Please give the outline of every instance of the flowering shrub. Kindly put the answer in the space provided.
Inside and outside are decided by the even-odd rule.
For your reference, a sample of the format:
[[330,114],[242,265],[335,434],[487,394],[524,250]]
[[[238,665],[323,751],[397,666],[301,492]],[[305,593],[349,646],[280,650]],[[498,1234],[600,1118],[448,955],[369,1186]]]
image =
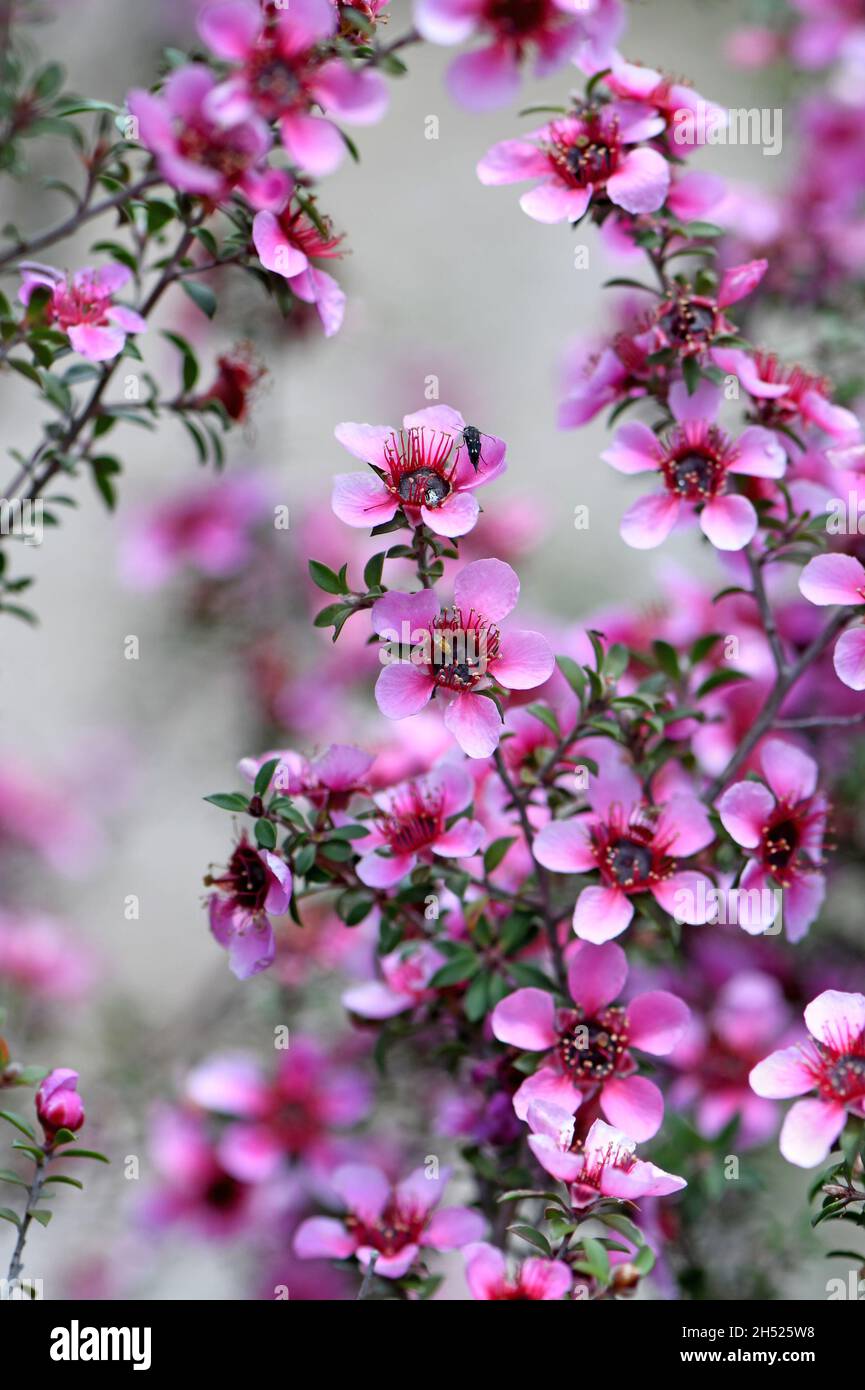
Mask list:
[[[357,149],[344,127],[379,122],[409,43],[468,44],[447,70],[449,91],[470,110],[511,105],[526,63],[582,82],[538,127],[499,140],[476,166],[481,185],[532,182],[519,205],[536,222],[591,228],[626,265],[604,332],[570,351],[558,423],[571,430],[608,411],[609,436],[597,462],[652,486],[622,508],[621,540],[635,551],[655,550],[688,530],[718,581],[667,568],[662,602],[583,616],[575,630],[533,608],[519,576],[529,544],[499,495],[508,451],[495,422],[437,402],[405,413],[399,426],[340,421],[339,380],[329,383],[334,438],[359,466],[333,479],[330,515],[316,499],[300,526],[305,572],[272,545],[268,486],[253,469],[180,489],[130,522],[121,568],[128,585],[152,593],[190,570],[197,586],[186,623],[224,625],[259,703],[258,729],[237,759],[239,786],[205,797],[228,818],[204,877],[207,922],[233,993],[273,1027],[277,1064],[235,1046],[231,1028],[189,1048],[179,1096],[153,1095],[147,1189],[134,1215],[151,1232],[179,1225],[215,1241],[247,1235],[306,1297],[429,1299],[454,1276],[479,1300],[592,1301],[648,1293],[724,1294],[705,1272],[705,1199],[719,1202],[728,1163],[773,1140],[780,1118],[772,1101],[796,1097],[780,1129],[780,1154],[796,1167],[821,1166],[815,1221],[865,1222],[865,997],[855,990],[862,963],[829,918],[834,863],[861,859],[861,692],[865,687],[863,531],[829,527],[833,491],[854,490],[865,454],[855,381],[781,358],[764,338],[813,268],[794,265],[791,224],[763,238],[735,214],[737,193],[687,162],[712,141],[693,134],[725,115],[682,82],[623,57],[624,9],[616,1],[475,4],[417,0],[414,29],[390,39],[388,6],[317,0],[218,0],[200,8],[193,51],[171,50],[153,87],[132,89],[123,108],[65,95],[63,75],[6,62],[13,118],[6,167],[21,169],[27,127],[48,118],[70,138],[84,182],[71,217],[46,233],[13,238],[0,263],[16,275],[16,300],[0,299],[2,359],[51,412],[30,455],[18,455],[7,503],[46,503],[43,519],[75,500],[46,490],[87,472],[110,509],[124,465],[108,434],[178,419],[200,463],[223,466],[226,435],[253,415],[264,362],[247,341],[216,355],[203,389],[197,350],[174,326],[161,332],[177,356],[180,383],[167,390],[143,363],[163,299],[212,319],[229,268],[269,296],[299,341],[310,305],[326,338],[352,313],[337,269],[345,239],[319,207],[319,182]],[[0,1212],[18,1231],[9,1277],[18,1278],[31,1222],[44,1223],[49,1164],[99,1154],[76,1144],[85,1116],[74,1070],[17,1068],[4,1047],[0,1085],[34,1084],[43,1141],[17,1112],[2,1111],[33,1171],[23,1212]],[[0,769],[0,834],[51,859],[44,819],[75,840],[74,812]],[[3,913],[0,978],[50,1001],[80,964],[51,934],[27,951]],[[739,55],[804,47],[814,68],[847,51],[816,19],[772,40],[739,33]],[[119,224],[78,269],[56,270],[33,257],[107,214]],[[27,617],[17,597],[30,581],[2,570],[2,609]],[[811,298],[823,313],[842,295],[848,261]],[[113,399],[121,362],[137,389]],[[810,1040],[796,1035],[793,1005],[804,1005]]]

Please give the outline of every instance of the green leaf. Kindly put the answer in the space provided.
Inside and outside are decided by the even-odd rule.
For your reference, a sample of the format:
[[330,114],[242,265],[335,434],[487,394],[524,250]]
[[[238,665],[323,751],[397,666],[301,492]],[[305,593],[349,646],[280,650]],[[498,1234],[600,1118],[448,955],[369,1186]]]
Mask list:
[[587,1236],[581,1238],[580,1242],[584,1251],[585,1262],[593,1276],[599,1282],[606,1285],[610,1280],[611,1269],[609,1255],[604,1245],[597,1239]]
[[491,990],[492,978],[486,973],[476,975],[466,993],[463,1003],[465,1013],[470,1022],[477,1023],[483,1019],[491,1006]]
[[568,683],[580,698],[585,690],[586,678],[583,668],[569,656],[557,655],[556,660],[557,664]]
[[702,374],[698,363],[694,357],[688,356],[683,359],[682,364],[682,372],[686,387],[689,395],[693,395],[699,385]]
[[206,796],[202,799],[224,810],[235,812],[246,812],[249,801],[248,797],[240,793],[234,793],[224,794],[220,793]]
[[268,850],[272,850],[276,847],[277,839],[276,829],[272,822],[264,818],[260,818],[255,821],[255,836],[257,844],[262,848]]
[[483,860],[485,873],[492,873],[501,863],[505,857],[510,847],[515,841],[517,837],[513,836],[504,836],[491,843],[484,853]]
[[0,1118],[4,1119],[31,1140],[36,1140],[36,1133],[34,1128],[20,1117],[6,1110],[0,1110]]
[[53,1216],[53,1212],[49,1210],[36,1209],[32,1209],[30,1213],[32,1219],[36,1221],[43,1227],[47,1227]]
[[12,1209],[5,1207],[0,1207],[0,1217],[14,1225],[20,1229],[20,1220],[17,1214]]
[[109,1158],[100,1152],[93,1150],[77,1148],[64,1153],[61,1157],[65,1160],[75,1158],[80,1158],[96,1160],[106,1164],[112,1162]]
[[671,680],[676,681],[680,680],[680,673],[678,659],[675,649],[668,643],[657,639],[653,644],[653,651],[659,667]]
[[83,1190],[84,1184],[80,1181],[67,1175],[55,1174],[45,1179],[45,1184],[54,1183],[73,1186],[79,1189]]
[[336,903],[336,909],[339,916],[346,926],[352,927],[357,925],[366,918],[374,905],[374,898],[361,890],[355,889],[349,889],[340,895]]
[[346,594],[348,590],[344,580],[326,565],[317,561],[310,559],[308,563],[310,576],[315,584],[323,591],[334,594]]
[[11,1170],[3,1169],[0,1172],[0,1181],[2,1181],[27,1188],[31,1185]]
[[216,311],[217,303],[216,295],[210,287],[200,282],[186,279],[182,279],[180,283],[183,290],[192,301],[209,319],[213,318]]
[[254,785],[254,793],[260,797],[264,797],[270,785],[271,780],[276,769],[281,759],[277,757],[269,760],[261,766],[255,778]]
[[655,1255],[650,1247],[644,1245],[638,1251],[632,1262],[635,1267],[642,1276],[649,1274],[657,1261]]
[[738,681],[751,679],[746,673],[732,669],[716,671],[708,677],[699,687],[696,692],[696,698],[699,699],[714,690]]
[[447,987],[462,983],[472,978],[480,970],[482,963],[481,959],[471,951],[467,949],[458,956],[449,961],[436,972],[429,981],[429,987],[435,989]]
[[364,569],[363,575],[364,583],[368,590],[376,588],[380,586],[383,570],[385,556],[385,552],[381,552],[371,557]]
[[527,1225],[517,1224],[507,1227],[508,1231],[521,1239],[548,1257],[552,1257],[552,1248],[543,1234],[532,1227]]
[[557,719],[552,711],[545,705],[538,703],[534,703],[526,706],[526,712],[533,716],[545,725],[556,737],[560,737],[560,731]]

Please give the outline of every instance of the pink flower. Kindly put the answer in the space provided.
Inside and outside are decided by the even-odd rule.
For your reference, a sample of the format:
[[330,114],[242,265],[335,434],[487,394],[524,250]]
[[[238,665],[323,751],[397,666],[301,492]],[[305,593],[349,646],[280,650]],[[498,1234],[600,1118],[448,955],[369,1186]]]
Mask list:
[[705,875],[680,868],[680,862],[708,846],[714,837],[705,807],[689,793],[677,792],[658,807],[644,802],[640,780],[618,753],[598,750],[599,776],[590,779],[587,797],[592,811],[544,825],[535,840],[534,853],[538,862],[556,873],[599,872],[603,885],[583,888],[575,905],[573,924],[577,936],[599,944],[623,933],[633,917],[632,896],[648,892],[666,912],[694,925],[707,919],[700,901],[707,903],[713,886]]
[[[830,554],[814,557],[804,568],[799,579],[799,588],[804,597],[815,605],[859,606],[865,603],[865,569],[855,557],[844,554]],[[859,691],[865,689],[865,626],[858,625],[841,634],[835,647],[833,661],[836,673],[841,681],[851,689]]]
[[242,835],[224,874],[217,878],[210,877],[204,881],[217,889],[209,899],[210,928],[214,937],[229,953],[229,968],[238,979],[245,979],[267,968],[273,961],[275,953],[274,936],[268,913],[278,916],[287,911],[292,891],[291,871],[283,859],[267,850],[256,850]]
[[271,777],[271,789],[293,797],[302,796],[317,807],[328,806],[332,809],[345,809],[354,793],[368,793],[368,775],[375,760],[373,755],[353,745],[333,744],[311,761],[293,750],[272,750],[258,757],[242,759],[239,765],[240,773],[253,784],[261,766],[276,758],[278,763]]
[[753,935],[765,931],[777,916],[776,895],[767,891],[774,885],[783,891],[783,913],[787,935],[794,943],[802,938],[819,913],[825,893],[825,879],[820,870],[828,807],[825,797],[816,791],[818,768],[813,759],[793,745],[778,739],[767,739],[760,752],[760,764],[765,782],[742,781],[725,790],[717,804],[722,824],[737,844],[749,851],[748,861],[740,879],[741,890],[760,893],[761,910],[750,912],[743,928]]
[[72,348],[90,361],[102,361],[116,357],[124,348],[127,336],[145,331],[147,324],[142,316],[127,306],[114,304],[113,295],[131,279],[132,273],[125,265],[113,264],[96,269],[86,268],[78,271],[70,278],[52,267],[27,262],[22,266],[23,282],[19,292],[19,301],[28,306],[34,290],[45,287],[52,291],[43,312],[46,323],[67,334]]
[[369,982],[350,987],[342,994],[342,1003],[349,1012],[360,1018],[379,1020],[392,1017],[417,1007],[436,998],[436,991],[428,988],[430,981],[440,968],[446,964],[446,957],[427,941],[408,941],[381,959],[380,964],[384,980]]
[[93,980],[94,971],[89,952],[61,923],[43,915],[12,916],[0,912],[0,981],[19,995],[46,1001],[68,1001],[77,999],[86,993]]
[[572,1207],[579,1209],[590,1207],[603,1196],[632,1201],[644,1196],[664,1196],[680,1190],[687,1185],[684,1179],[668,1173],[654,1164],[636,1158],[634,1139],[600,1120],[594,1121],[584,1141],[574,1144],[574,1120],[568,1112],[555,1104],[537,1100],[532,1107],[528,1118],[533,1131],[528,1141],[533,1153],[544,1169],[560,1180],[569,1184]]
[[585,44],[599,66],[603,66],[625,23],[620,0],[488,0],[415,0],[415,18],[418,29],[427,41],[445,45],[459,44],[478,34],[486,46],[456,58],[447,72],[447,85],[454,99],[471,110],[487,110],[507,105],[515,99],[520,84],[520,66],[529,48],[537,50],[534,71],[539,78],[548,75],[573,57],[581,46]]
[[48,1143],[52,1143],[58,1130],[65,1129],[74,1132],[81,1128],[85,1120],[85,1112],[83,1102],[77,1091],[78,1073],[72,1070],[60,1068],[50,1071],[40,1084],[35,1097],[36,1113]]
[[368,463],[373,475],[357,473],[338,475],[334,482],[332,506],[336,515],[349,526],[369,528],[392,520],[400,509],[412,526],[428,525],[438,536],[459,537],[472,530],[481,510],[472,490],[504,473],[506,446],[502,440],[482,433],[479,456],[473,464],[463,434],[468,427],[459,412],[448,406],[433,406],[405,416],[402,430],[349,422],[336,426],[335,437],[350,453]]
[[534,1101],[552,1102],[572,1115],[589,1095],[597,1096],[608,1120],[641,1141],[657,1133],[663,1118],[663,1097],[655,1083],[637,1075],[632,1047],[660,1057],[672,1052],[688,1024],[689,1010],[679,998],[665,991],[652,991],[635,997],[627,1006],[611,1004],[622,992],[629,971],[623,949],[611,942],[598,946],[579,941],[568,951],[568,987],[575,1007],[556,1008],[553,996],[535,987],[522,988],[498,1002],[491,1017],[494,1037],[523,1051],[542,1051],[549,1054],[541,1067],[525,1079],[513,1098],[518,1118],[525,1119]]
[[324,1154],[332,1130],[352,1127],[367,1115],[371,1102],[370,1084],[361,1072],[332,1058],[309,1038],[292,1036],[290,1049],[282,1056],[274,1077],[268,1077],[254,1060],[241,1055],[216,1056],[199,1065],[187,1079],[186,1091],[191,1103],[237,1121],[225,1129],[219,1142],[219,1158],[236,1177],[251,1183],[271,1179],[287,1157],[315,1160],[317,1154]]
[[496,1247],[482,1241],[466,1247],[464,1251],[466,1277],[473,1299],[480,1301],[561,1301],[571,1289],[573,1278],[570,1269],[563,1261],[537,1257],[528,1258],[518,1265],[514,1274],[509,1277],[504,1253]]
[[670,389],[669,404],[677,424],[660,438],[642,422],[630,422],[619,429],[602,457],[620,472],[634,474],[650,471],[660,473],[665,491],[644,496],[625,513],[620,528],[623,539],[634,548],[647,549],[662,543],[674,528],[684,508],[699,508],[699,526],[713,545],[722,550],[740,550],[755,536],[758,515],[748,498],[727,490],[731,474],[778,479],[786,469],[786,453],[773,433],[759,427],[749,427],[734,441],[713,423],[720,397],[715,385],[704,380],[690,396],[683,382]]
[[[260,117],[244,115],[229,123],[218,120],[209,112],[209,101],[216,88],[216,79],[206,66],[196,63],[174,70],[158,96],[140,89],[130,91],[127,101],[129,112],[138,120],[140,140],[155,156],[160,172],[167,182],[179,190],[218,202],[227,198],[238,185],[256,206],[259,202],[260,176],[257,171],[271,145],[271,136],[267,125]],[[287,188],[287,176],[278,181],[284,197]]]
[[175,1107],[159,1106],[153,1117],[150,1135],[152,1161],[160,1180],[158,1188],[145,1201],[141,1215],[149,1229],[158,1229],[178,1223],[190,1223],[207,1238],[234,1237],[264,1217],[270,1195],[277,1185],[249,1181],[242,1175],[248,1171],[248,1162],[243,1162],[237,1172],[233,1171],[236,1154],[222,1152],[220,1144],[209,1134],[205,1116]]
[[445,1167],[437,1177],[428,1177],[422,1167],[394,1187],[381,1171],[371,1165],[346,1164],[333,1174],[332,1187],[348,1211],[344,1218],[313,1217],[303,1222],[294,1237],[294,1251],[299,1257],[345,1259],[354,1256],[364,1269],[374,1257],[376,1275],[397,1280],[405,1275],[426,1247],[441,1251],[457,1249],[483,1238],[486,1223],[480,1214],[462,1206],[435,1211],[451,1174]]
[[356,872],[363,883],[376,888],[391,888],[416,867],[419,857],[425,862],[432,862],[431,856],[468,857],[479,852],[486,842],[486,832],[481,822],[463,817],[451,824],[452,819],[465,811],[473,799],[474,785],[468,772],[463,767],[444,765],[436,771],[375,795],[374,800],[381,813],[368,836],[353,843],[361,857]]
[[665,119],[649,106],[626,102],[613,102],[606,106],[586,108],[559,118],[521,138],[503,141],[493,147],[478,165],[478,178],[488,186],[538,179],[536,186],[519,199],[526,214],[543,223],[578,222],[594,199],[606,200],[634,215],[656,211],[665,202],[670,180],[669,166],[662,154],[652,148],[627,148],[662,133]]
[[788,1112],[781,1131],[780,1147],[783,1157],[799,1167],[813,1167],[824,1161],[844,1126],[847,1112],[860,1117],[865,1116],[865,994],[826,990],[809,1003],[803,1015],[812,1040],[774,1052],[751,1070],[750,1083],[757,1095],[774,1099],[803,1096],[816,1088],[818,1098],[797,1101]]
[[252,559],[254,531],[269,512],[269,500],[263,482],[255,476],[238,474],[195,484],[171,495],[149,508],[143,508],[130,525],[121,547],[120,566],[124,581],[132,588],[152,591],[167,582],[186,566],[209,578],[222,578],[237,573]]
[[506,690],[532,689],[547,680],[555,667],[554,656],[544,636],[526,629],[501,633],[497,624],[516,606],[520,587],[516,573],[504,562],[491,558],[473,562],[459,572],[454,583],[454,606],[443,609],[434,591],[428,588],[412,595],[391,590],[373,605],[372,626],[382,640],[411,647],[410,660],[391,660],[383,669],[376,682],[376,699],[381,712],[391,719],[404,719],[422,710],[436,691],[448,699],[443,722],[466,755],[475,758],[488,757],[498,745],[502,722],[494,702],[479,692],[494,682]]
[[331,0],[294,0],[263,18],[260,6],[252,0],[231,0],[205,8],[199,19],[199,33],[218,57],[241,66],[210,93],[208,111],[223,123],[254,120],[277,121],[283,146],[299,168],[316,177],[332,173],[342,160],[347,149],[339,130],[329,119],[311,113],[316,106],[338,118],[364,125],[379,121],[388,104],[388,92],[381,74],[365,66],[355,67],[321,47],[335,37],[340,19]]
[[327,338],[336,333],[342,325],[346,300],[345,294],[333,277],[312,263],[317,260],[337,258],[344,253],[339,249],[343,237],[334,236],[329,222],[322,222],[327,230],[324,234],[300,207],[292,211],[290,205],[278,213],[268,210],[259,211],[254,218],[252,230],[253,240],[263,266],[286,279],[294,295],[304,302],[315,304]]
[[718,366],[737,375],[748,393],[758,402],[760,419],[768,426],[783,425],[794,428],[812,426],[831,438],[848,443],[861,437],[861,425],[852,411],[832,403],[829,399],[829,383],[798,366],[787,366],[781,363],[775,354],[759,351],[747,354],[736,349],[716,348],[712,357]]

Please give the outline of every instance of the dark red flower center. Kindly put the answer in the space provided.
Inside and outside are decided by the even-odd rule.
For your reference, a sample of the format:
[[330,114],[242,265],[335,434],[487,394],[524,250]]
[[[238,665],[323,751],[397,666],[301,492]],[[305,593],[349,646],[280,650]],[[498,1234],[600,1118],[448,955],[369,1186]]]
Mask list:
[[552,7],[549,0],[486,0],[485,17],[489,25],[494,28],[501,38],[519,43],[528,40],[534,34],[544,28],[551,16]]
[[247,844],[240,844],[235,850],[230,861],[227,875],[219,882],[228,889],[237,906],[249,911],[259,911],[263,909],[269,886],[266,868],[257,851]]
[[460,692],[473,689],[487,673],[489,667],[499,654],[499,630],[471,610],[465,619],[458,608],[443,609],[433,624],[433,675],[437,685]]
[[551,126],[550,160],[557,174],[573,188],[590,188],[603,184],[618,169],[621,159],[622,149],[617,119],[610,117],[602,119],[600,112],[590,109],[581,115],[581,132],[575,136],[572,128],[564,124]]
[[612,1006],[593,1018],[583,1020],[579,1009],[558,1043],[559,1056],[565,1071],[577,1081],[603,1081],[615,1073],[626,1056],[628,1039],[626,1009]]
[[690,352],[698,350],[713,338],[716,328],[717,310],[711,302],[682,295],[674,301],[660,307],[657,322],[665,337],[671,344]]
[[613,811],[609,821],[596,824],[591,831],[594,854],[602,876],[608,884],[623,890],[628,894],[647,891],[674,873],[675,863],[666,853],[667,844],[659,842],[655,829],[658,811],[651,807],[640,807],[626,820],[619,814]]
[[345,1219],[346,1227],[356,1235],[359,1245],[372,1247],[385,1257],[395,1256],[408,1245],[417,1243],[425,1225],[425,1215],[401,1210],[395,1198],[391,1199],[375,1222],[369,1222],[351,1213]]
[[454,436],[445,431],[438,431],[425,428],[414,428],[392,433],[384,448],[385,461],[389,476],[385,480],[385,486],[408,507],[424,506],[434,510],[441,506],[451,494],[455,460],[451,462],[454,445]]
[[390,813],[380,818],[379,825],[391,849],[398,854],[412,853],[427,846],[437,839],[443,827],[441,797],[432,792],[413,785],[405,797],[398,802]]

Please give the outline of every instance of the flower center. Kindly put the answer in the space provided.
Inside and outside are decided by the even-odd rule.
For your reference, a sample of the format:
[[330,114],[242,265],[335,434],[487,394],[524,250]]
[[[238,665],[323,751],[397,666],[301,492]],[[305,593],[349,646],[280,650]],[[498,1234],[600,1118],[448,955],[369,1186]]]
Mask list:
[[617,119],[608,117],[605,121],[597,110],[588,109],[578,117],[581,128],[577,134],[573,134],[573,125],[551,126],[551,142],[549,157],[557,174],[572,188],[585,188],[603,184],[618,168],[622,154]]
[[486,674],[489,666],[499,655],[499,630],[471,610],[465,620],[459,609],[443,610],[433,624],[433,675],[437,685],[460,692],[472,689]]
[[392,433],[384,447],[384,457],[389,476],[384,481],[389,490],[409,507],[425,506],[431,509],[439,508],[452,493],[452,477],[455,464],[450,462],[454,446],[454,436],[445,431],[438,431],[421,427]]
[[381,818],[379,823],[391,849],[398,854],[412,853],[432,843],[439,835],[442,824],[442,799],[413,785],[404,801],[396,805],[391,813]]
[[674,344],[693,350],[711,339],[715,329],[715,310],[711,304],[698,301],[684,295],[662,309],[658,321],[660,327],[668,339]]
[[763,851],[764,862],[771,868],[787,868],[795,854],[799,841],[799,828],[795,819],[787,818],[769,827],[764,836]]
[[256,851],[250,845],[240,845],[235,849],[230,862],[228,876],[231,892],[237,906],[251,911],[260,910],[264,904],[268,889],[267,873],[264,864]]
[[627,1046],[626,1013],[622,1007],[612,1007],[597,1016],[584,1022],[578,1019],[559,1040],[559,1056],[566,1071],[577,1080],[600,1081],[608,1078],[615,1073],[626,1051]]
[[233,147],[228,137],[220,142],[207,132],[187,125],[179,134],[177,141],[178,148],[184,157],[194,162],[213,169],[222,174],[227,181],[236,182],[250,163],[248,151]]
[[424,1217],[402,1211],[392,1197],[377,1221],[367,1223],[360,1217],[350,1213],[345,1219],[345,1226],[356,1234],[360,1245],[370,1246],[386,1257],[394,1256],[410,1244],[416,1243],[423,1230]]
[[653,858],[651,847],[634,839],[625,838],[610,846],[607,852],[606,861],[609,869],[617,883],[632,887],[635,883],[645,881],[650,874]]
[[502,37],[516,41],[527,39],[534,32],[542,28],[549,15],[549,0],[488,0],[485,13],[488,23],[495,28]]
[[65,332],[69,327],[85,323],[97,325],[107,322],[106,311],[110,304],[110,298],[99,292],[96,288],[85,283],[76,287],[68,286],[58,288],[46,307],[46,321],[55,322]]

